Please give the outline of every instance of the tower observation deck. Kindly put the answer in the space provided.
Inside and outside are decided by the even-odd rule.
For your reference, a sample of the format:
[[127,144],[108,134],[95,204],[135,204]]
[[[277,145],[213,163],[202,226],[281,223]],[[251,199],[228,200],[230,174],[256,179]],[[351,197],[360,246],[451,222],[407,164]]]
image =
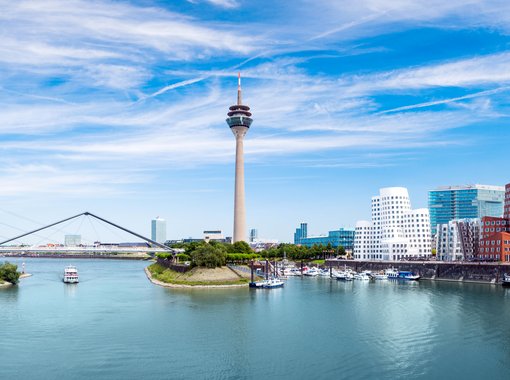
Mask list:
[[240,73],[238,75],[238,83],[237,104],[230,106],[226,121],[233,133],[236,139],[236,152],[235,175],[234,215],[234,221],[233,242],[242,241],[246,241],[246,221],[245,198],[244,175],[244,154],[243,145],[244,137],[252,123],[250,107],[242,104],[241,82]]

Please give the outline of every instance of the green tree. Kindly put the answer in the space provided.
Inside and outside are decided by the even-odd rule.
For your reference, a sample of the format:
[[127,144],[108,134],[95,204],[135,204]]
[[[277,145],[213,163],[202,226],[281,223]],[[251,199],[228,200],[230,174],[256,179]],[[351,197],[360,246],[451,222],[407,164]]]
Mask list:
[[338,248],[338,255],[343,256],[347,255],[346,254],[345,248],[344,247],[340,245]]
[[251,254],[254,252],[253,251],[249,245],[249,244],[243,241],[239,241],[232,244],[232,249],[233,253]]
[[226,252],[224,248],[220,246],[216,245],[211,245],[206,243],[206,244],[200,246],[190,253],[192,264],[193,266],[197,266],[211,268],[220,267],[226,264]]
[[13,284],[17,284],[19,280],[20,274],[17,270],[17,265],[6,262],[4,264],[0,265],[0,279],[1,279],[8,282]]

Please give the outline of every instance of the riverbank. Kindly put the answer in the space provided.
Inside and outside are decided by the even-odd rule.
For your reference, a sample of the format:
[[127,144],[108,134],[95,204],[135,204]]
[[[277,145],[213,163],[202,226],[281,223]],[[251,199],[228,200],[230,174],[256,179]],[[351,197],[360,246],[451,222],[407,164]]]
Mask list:
[[0,258],[46,258],[65,259],[69,258],[76,259],[101,259],[124,260],[149,260],[154,258],[150,255],[145,253],[116,254],[110,253],[112,254],[12,254],[0,255]]
[[245,273],[236,271],[228,267],[216,268],[195,268],[185,273],[179,273],[163,267],[156,263],[144,269],[148,279],[154,284],[159,286],[173,288],[230,288],[247,287],[249,282],[249,276]]
[[[0,287],[9,287],[14,285],[11,283],[0,279]],[[25,278],[33,276],[31,275],[33,274],[25,273],[21,273],[19,277],[20,280]]]

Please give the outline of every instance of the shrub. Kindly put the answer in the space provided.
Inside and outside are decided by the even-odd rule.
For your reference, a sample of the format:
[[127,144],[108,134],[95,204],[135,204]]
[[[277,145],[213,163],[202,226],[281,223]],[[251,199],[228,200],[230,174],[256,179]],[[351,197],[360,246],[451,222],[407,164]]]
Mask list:
[[164,259],[168,259],[173,257],[173,254],[171,253],[164,252],[162,253],[158,253],[155,255],[159,258]]
[[191,256],[187,254],[183,253],[181,253],[176,255],[180,263],[181,262],[191,261]]
[[9,282],[13,284],[17,284],[19,280],[20,274],[17,270],[17,265],[12,264],[7,262],[3,263],[5,264],[0,265],[0,279]]

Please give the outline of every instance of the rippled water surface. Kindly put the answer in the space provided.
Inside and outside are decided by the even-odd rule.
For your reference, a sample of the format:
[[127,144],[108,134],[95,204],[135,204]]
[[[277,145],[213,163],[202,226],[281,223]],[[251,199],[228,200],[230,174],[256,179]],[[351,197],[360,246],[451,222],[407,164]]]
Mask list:
[[[35,276],[22,280],[19,287],[0,289],[0,379],[43,379],[249,379],[253,378],[374,379],[406,378],[435,379],[510,379],[510,291],[495,286],[451,283],[341,282],[315,278],[291,278],[283,289],[261,290],[238,289],[190,290],[171,290],[152,285],[142,272],[147,262],[99,260],[77,260],[71,263],[78,267],[81,282],[75,286],[61,283],[61,274],[70,261],[53,259],[25,259],[26,269]],[[10,259],[19,265],[22,260]]]

